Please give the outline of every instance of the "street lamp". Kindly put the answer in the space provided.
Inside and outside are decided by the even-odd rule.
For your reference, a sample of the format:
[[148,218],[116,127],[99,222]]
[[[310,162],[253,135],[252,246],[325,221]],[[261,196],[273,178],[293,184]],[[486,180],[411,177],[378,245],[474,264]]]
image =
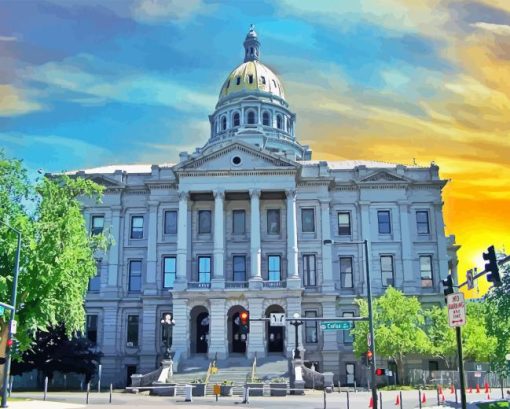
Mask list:
[[170,341],[172,337],[171,334],[171,328],[175,325],[175,321],[173,319],[172,314],[166,313],[161,321],[162,331],[162,336],[165,347],[164,358],[162,359],[167,360],[171,358]]
[[[15,317],[16,301],[20,259],[21,237],[21,232],[2,221],[0,221],[2,223],[17,234],[17,247],[15,259],[15,267],[12,288],[10,308],[12,308],[10,317],[8,333],[7,344],[9,344],[12,339],[13,322]],[[6,359],[4,372],[1,405],[2,409],[7,407],[7,389],[10,372],[11,360],[11,348],[7,345],[6,352]]]
[[353,244],[364,244],[365,264],[367,287],[368,320],[369,322],[369,352],[371,352],[372,358],[372,365],[370,365],[370,371],[372,399],[374,408],[378,408],[378,400],[375,368],[376,364],[375,345],[373,318],[372,298],[371,289],[371,281],[369,265],[368,241],[366,239],[361,241],[336,242],[332,240],[328,239],[323,241],[323,245],[340,244],[348,245]]
[[293,325],[295,328],[295,344],[294,359],[300,359],[300,352],[298,346],[298,329],[303,323],[303,322],[300,318],[300,314],[297,312],[293,314],[293,320],[290,321],[290,325]]

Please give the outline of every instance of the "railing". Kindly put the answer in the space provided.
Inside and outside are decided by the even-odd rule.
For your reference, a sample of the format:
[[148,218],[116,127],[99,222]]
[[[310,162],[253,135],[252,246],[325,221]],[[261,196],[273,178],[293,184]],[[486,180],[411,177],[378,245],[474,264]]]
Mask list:
[[188,282],[188,289],[208,289],[211,287],[211,283],[205,282]]
[[248,288],[249,286],[249,282],[247,281],[226,281],[225,284],[225,288],[228,289],[241,289]]
[[263,281],[263,287],[266,288],[285,288],[286,286],[286,282],[284,281]]
[[251,373],[251,383],[253,383],[255,382],[256,374],[256,368],[257,362],[256,351],[255,354],[253,361]]

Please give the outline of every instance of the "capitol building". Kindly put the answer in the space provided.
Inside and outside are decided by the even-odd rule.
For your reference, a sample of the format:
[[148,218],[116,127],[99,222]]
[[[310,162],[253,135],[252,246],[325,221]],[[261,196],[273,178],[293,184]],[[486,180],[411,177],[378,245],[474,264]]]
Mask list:
[[[441,282],[457,265],[455,238],[445,236],[441,192],[447,181],[440,178],[438,166],[403,165],[361,160],[325,161],[314,158],[310,147],[300,143],[296,116],[287,100],[281,79],[261,61],[261,43],[252,27],[244,40],[244,61],[229,74],[220,89],[218,101],[209,119],[210,133],[203,146],[180,154],[178,163],[135,165],[113,165],[69,173],[88,178],[106,187],[102,204],[84,200],[84,214],[91,233],[108,232],[113,243],[106,253],[97,254],[98,275],[90,281],[86,302],[88,336],[102,353],[103,382],[125,387],[132,373],[147,373],[158,367],[164,352],[160,320],[170,312],[175,322],[172,333],[175,372],[189,359],[220,360],[275,357],[287,360],[294,350],[294,326],[273,327],[263,320],[251,321],[248,336],[240,332],[239,313],[247,309],[252,319],[269,317],[271,313],[283,313],[290,318],[297,312],[303,317],[350,317],[358,314],[354,299],[366,296],[367,289],[363,240],[367,240],[372,291],[377,297],[390,285],[431,305],[443,302]],[[308,363],[312,362],[319,371],[330,371],[341,384],[364,383],[365,369],[352,350],[353,339],[348,331],[322,331],[318,322],[306,321],[299,329],[299,347]],[[436,363],[418,358],[412,365],[426,370]]]

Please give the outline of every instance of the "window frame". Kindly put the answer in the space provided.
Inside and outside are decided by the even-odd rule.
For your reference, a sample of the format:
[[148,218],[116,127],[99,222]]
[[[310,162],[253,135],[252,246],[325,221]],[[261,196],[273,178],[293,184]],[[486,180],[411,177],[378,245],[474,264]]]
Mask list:
[[[130,239],[138,240],[142,240],[144,237],[144,216],[142,215],[131,215],[130,222]],[[135,220],[141,220],[141,226],[135,226],[134,223]],[[138,233],[141,232],[141,236],[139,237],[135,237],[138,235],[134,233]]]
[[132,347],[139,347],[139,332],[140,316],[137,314],[127,314],[127,324],[126,343],[132,343]]
[[[420,275],[421,287],[424,288],[433,288],[433,256],[429,254],[422,254],[420,255],[419,256],[419,265]],[[430,271],[425,271],[421,268],[423,267],[422,263],[422,259],[428,259],[429,267],[430,267]],[[424,271],[425,273],[429,272],[429,277],[424,277]]]
[[[395,271],[394,256],[390,254],[381,254],[380,257],[380,265],[381,279],[382,287],[385,288],[389,286],[394,286],[395,280]],[[383,258],[389,258],[391,261],[391,284],[388,284],[384,279],[384,274],[389,272],[389,270],[383,270]]]
[[[128,261],[129,270],[128,273],[128,292],[133,293],[140,293],[142,290],[142,260],[140,259],[132,259]],[[139,279],[139,289],[133,289],[133,279],[138,277]],[[134,263],[139,263],[140,269],[139,268],[139,273],[133,274],[133,267]]]
[[[268,277],[268,281],[277,282],[283,281],[282,280],[282,270],[281,261],[281,257],[282,256],[273,254],[267,256],[267,265]],[[278,260],[278,270],[271,270],[271,259],[274,259]],[[273,279],[272,278],[271,276],[274,272],[274,274],[278,273],[278,278],[277,280]]]
[[[178,226],[178,211],[174,209],[170,210],[165,210],[164,213],[164,234],[170,235],[174,235],[177,234]],[[174,214],[175,216],[175,231],[168,231],[171,229],[167,229],[168,225],[167,221],[170,214]]]
[[[354,263],[353,256],[339,256],[339,263],[340,281],[340,285],[342,289],[353,289],[354,287],[354,271],[353,273]],[[350,272],[344,271],[342,271],[342,260],[349,260],[350,262]],[[345,281],[344,278],[350,275],[350,281],[351,285],[349,286],[345,286],[344,284],[346,280]]]
[[232,118],[233,126],[235,127],[239,127],[240,125],[240,116],[239,112],[234,112]]
[[[86,324],[85,329],[86,331],[85,336],[89,341],[92,345],[96,346],[97,345],[98,335],[98,314],[86,314]],[[95,325],[93,326],[89,325],[91,321],[95,323]],[[91,337],[91,330],[94,335],[95,336]]]
[[[305,208],[301,208],[301,229],[302,233],[314,233],[316,232],[315,225],[315,208],[311,207],[307,207]],[[309,213],[307,212],[311,212],[312,216],[312,221],[311,230],[305,230],[305,213]]]
[[[343,330],[342,333],[342,339],[343,345],[353,345],[354,341],[354,336],[350,334],[350,330]],[[355,317],[355,313],[351,311],[346,311],[342,313],[342,317]],[[352,321],[353,325],[353,329],[356,321]]]
[[[101,234],[104,230],[104,225],[105,219],[104,215],[92,215],[91,218],[91,235],[97,235]],[[95,221],[97,220],[102,220],[102,225],[100,228],[95,226]]]
[[[391,211],[389,210],[378,210],[377,212],[378,226],[378,234],[381,235],[388,235],[392,234],[392,228]],[[388,222],[382,221],[381,220],[381,216],[385,214],[387,214],[388,218]],[[382,231],[381,227],[387,225],[388,229],[388,231]]]
[[[246,282],[247,274],[246,256],[244,255],[233,255],[232,260],[232,280],[235,282]],[[243,270],[240,270],[236,271],[236,259],[242,259],[243,261]],[[242,280],[238,280],[236,277],[236,274],[241,274],[242,272]]]
[[[198,230],[198,234],[211,234],[212,232],[212,211],[209,209],[201,209],[203,210],[198,210],[197,214],[198,220],[198,227],[197,225]],[[201,214],[208,214],[209,216],[209,230],[207,231],[203,231],[202,228],[203,227],[201,221]]]
[[[266,222],[267,226],[266,230],[268,235],[280,235],[281,233],[281,212],[279,208],[270,208],[266,209]],[[270,231],[270,226],[271,228],[270,221],[270,216],[269,218],[270,213],[273,213],[277,215],[277,221],[276,226],[277,228],[275,232]]]
[[[268,111],[264,111],[262,115],[262,122],[263,126],[270,126],[271,124],[271,117]],[[267,122],[266,124],[266,120],[267,118]]]
[[[242,235],[246,234],[246,213],[245,209],[234,209],[232,212],[232,234],[235,235]],[[242,214],[242,227],[241,231],[236,231],[236,224],[235,219],[236,221],[236,215],[240,215],[238,214]]]
[[[338,211],[337,214],[337,221],[338,235],[341,236],[348,236],[352,235],[352,231],[351,212],[349,211]],[[345,222],[343,225],[340,221],[341,214],[342,215],[347,215],[348,222],[347,225],[348,233],[342,232],[342,228],[345,229]]]
[[[306,320],[304,321],[305,337],[305,344],[318,344],[319,340],[318,321]],[[318,316],[318,312],[315,310],[305,310],[304,314],[305,318],[315,318]],[[315,337],[312,336],[315,335]]]
[[[163,273],[163,288],[166,289],[173,289],[174,287],[176,277],[177,263],[177,257],[175,256],[164,256],[163,259],[162,271]],[[174,271],[167,271],[167,260],[171,260],[173,259],[174,261]],[[169,279],[169,283],[171,283],[171,285],[166,285],[167,283],[167,276]],[[172,278],[173,275],[173,280]]]
[[[90,278],[88,284],[87,291],[91,293],[99,293],[101,285],[100,281],[101,273],[101,268],[102,260],[98,259],[96,259],[96,274],[95,276]],[[95,283],[92,285],[90,284]]]
[[[304,287],[313,287],[311,288],[317,287],[317,270],[316,266],[317,266],[316,254],[302,254],[302,261],[303,283]],[[313,267],[311,261],[313,256]],[[309,280],[312,276],[314,280]],[[313,271],[313,275],[311,274]]]
[[[201,283],[211,283],[211,277],[212,261],[212,257],[210,256],[204,255],[202,256],[198,256],[197,261],[197,266],[198,282]],[[202,271],[201,268],[201,259],[208,260],[209,265],[208,266],[208,271],[206,270]],[[207,276],[207,280],[203,281],[202,277],[206,278]]]
[[281,114],[277,114],[276,117],[276,128],[280,130],[283,130],[283,118]]
[[[430,233],[430,222],[429,211],[427,210],[417,210],[416,213],[416,220],[417,234],[420,235],[429,235]],[[419,220],[419,214],[425,214],[426,221],[424,222]],[[426,226],[426,231],[420,231],[420,226]]]
[[[246,124],[251,125],[255,125],[256,123],[256,113],[253,109],[246,111]],[[253,120],[251,122],[250,119],[252,119]],[[252,118],[251,117],[252,115]]]

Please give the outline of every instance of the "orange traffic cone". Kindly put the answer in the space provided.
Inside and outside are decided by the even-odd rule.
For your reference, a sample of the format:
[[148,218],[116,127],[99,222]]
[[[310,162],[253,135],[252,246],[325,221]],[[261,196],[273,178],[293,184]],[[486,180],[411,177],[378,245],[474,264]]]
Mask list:
[[480,387],[479,383],[477,383],[476,388],[476,393],[480,393]]
[[443,389],[441,385],[438,386],[438,391],[439,395],[443,395]]
[[400,405],[400,398],[399,394],[397,394],[395,402],[395,405]]
[[485,383],[485,393],[487,393],[488,395],[489,391],[489,385],[487,381]]
[[423,393],[421,402],[424,403],[426,403],[426,395],[427,394]]
[[454,386],[452,383],[450,386],[450,393],[453,393],[451,394],[455,393]]
[[445,401],[445,397],[443,393],[441,396],[441,401],[444,405]]
[[468,393],[472,393],[473,392],[472,387],[470,387]]
[[371,397],[369,402],[369,406],[367,407],[372,408],[373,408],[373,398]]

